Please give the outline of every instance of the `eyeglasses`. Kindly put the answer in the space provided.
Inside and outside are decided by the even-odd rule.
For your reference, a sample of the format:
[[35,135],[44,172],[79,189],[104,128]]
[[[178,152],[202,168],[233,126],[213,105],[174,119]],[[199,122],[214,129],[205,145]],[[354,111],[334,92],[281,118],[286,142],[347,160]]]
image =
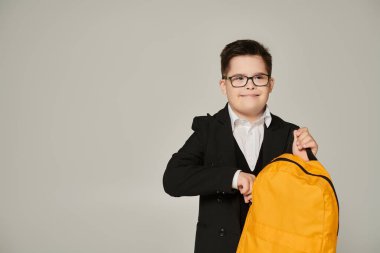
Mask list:
[[230,77],[224,76],[223,79],[229,79],[233,87],[243,87],[247,85],[249,79],[250,80],[251,79],[254,85],[259,87],[263,87],[268,85],[269,83],[270,76],[266,74],[258,74],[251,77],[246,77],[248,76],[238,74]]

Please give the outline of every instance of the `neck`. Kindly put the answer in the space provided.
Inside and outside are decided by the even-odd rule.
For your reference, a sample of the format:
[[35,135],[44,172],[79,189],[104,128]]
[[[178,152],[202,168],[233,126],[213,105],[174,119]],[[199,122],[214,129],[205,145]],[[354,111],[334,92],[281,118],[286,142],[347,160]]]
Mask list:
[[243,119],[249,121],[251,123],[252,123],[259,119],[263,114],[265,110],[265,107],[260,111],[256,113],[248,114],[242,113],[244,112],[239,112],[234,109],[231,106],[231,108],[237,116],[241,119]]

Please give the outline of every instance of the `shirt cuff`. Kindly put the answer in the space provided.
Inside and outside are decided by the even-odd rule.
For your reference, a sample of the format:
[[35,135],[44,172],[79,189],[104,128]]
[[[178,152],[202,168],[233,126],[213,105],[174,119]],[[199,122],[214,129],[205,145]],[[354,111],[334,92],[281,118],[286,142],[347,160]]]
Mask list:
[[237,170],[234,175],[232,183],[232,188],[234,189],[238,189],[238,177],[241,171],[242,170]]

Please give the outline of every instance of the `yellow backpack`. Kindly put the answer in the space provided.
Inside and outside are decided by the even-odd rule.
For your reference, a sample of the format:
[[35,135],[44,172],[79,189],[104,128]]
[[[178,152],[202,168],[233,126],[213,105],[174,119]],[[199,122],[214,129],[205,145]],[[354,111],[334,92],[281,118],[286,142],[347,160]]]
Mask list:
[[299,253],[303,252],[318,253],[335,253],[339,226],[338,221],[339,206],[337,196],[329,174],[317,160],[305,161],[299,157],[291,154],[284,154],[271,161],[258,175],[253,185],[253,200],[248,213],[236,253]]

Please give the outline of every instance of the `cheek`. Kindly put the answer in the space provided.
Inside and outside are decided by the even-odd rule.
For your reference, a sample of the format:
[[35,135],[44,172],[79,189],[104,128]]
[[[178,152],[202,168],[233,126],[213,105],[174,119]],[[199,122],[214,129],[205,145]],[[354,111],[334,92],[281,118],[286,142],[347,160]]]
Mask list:
[[224,95],[228,96],[228,92],[229,93],[225,87],[223,90],[222,90]]
[[225,95],[227,95],[228,91],[227,93],[227,86],[226,88],[225,84],[220,84],[220,86],[221,92]]
[[268,91],[266,92],[265,92],[262,94],[263,98],[268,98],[269,96],[269,91]]
[[239,94],[236,90],[228,89],[227,90],[227,96],[230,100],[234,100],[238,99],[238,94]]
[[263,100],[264,100],[265,103],[269,103],[268,102],[270,98],[270,97],[269,93],[267,93]]

